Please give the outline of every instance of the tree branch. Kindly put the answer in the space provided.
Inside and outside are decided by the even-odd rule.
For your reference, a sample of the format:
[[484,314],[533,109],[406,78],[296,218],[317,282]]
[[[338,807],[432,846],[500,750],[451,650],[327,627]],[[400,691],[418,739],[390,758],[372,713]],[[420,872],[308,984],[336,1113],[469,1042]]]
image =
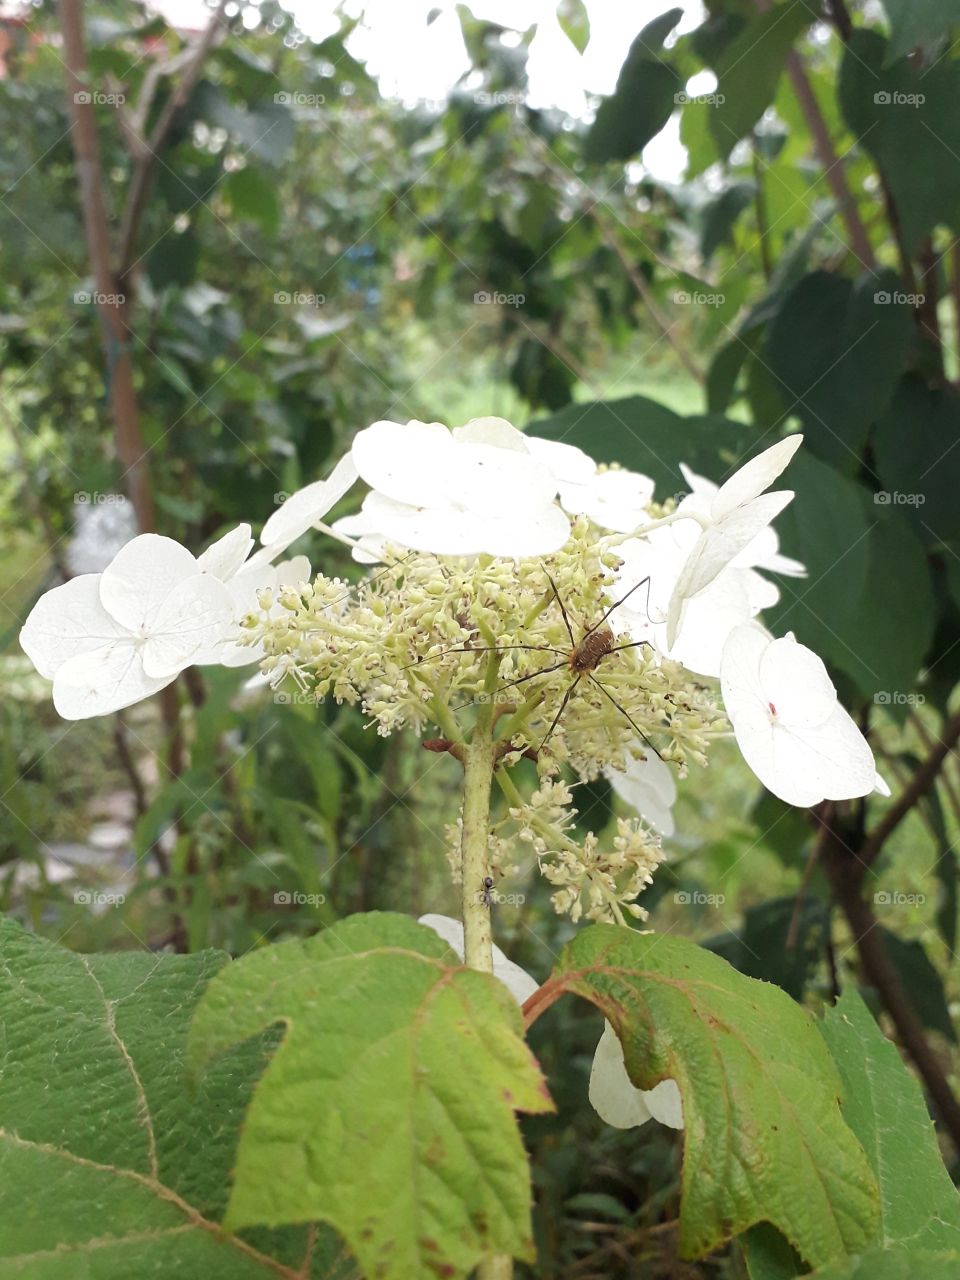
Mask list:
[[177,115],[186,104],[199,78],[203,63],[223,29],[223,17],[228,0],[221,0],[211,20],[191,50],[181,59],[176,60],[175,66],[183,65],[182,74],[166,100],[148,137],[146,133],[146,119],[157,80],[149,81],[150,93],[138,102],[136,113],[126,124],[134,156],[134,166],[122,215],[119,240],[117,276],[123,288],[133,267],[136,242],[149,191],[156,160],[168,137]]
[[103,194],[103,178],[94,108],[88,86],[88,65],[84,33],[82,0],[61,0],[59,4],[73,144],[88,251],[97,295],[97,308],[103,324],[108,386],[118,455],[125,472],[126,483],[141,533],[155,529],[155,515],[146,450],[141,430],[126,323],[127,303],[111,265],[109,228]]
[[915,772],[910,783],[872,831],[868,833],[857,855],[863,866],[861,878],[876,859],[887,839],[924,795],[928,793],[934,784],[947,758],[960,740],[960,712],[957,712],[946,724],[942,735],[932,748],[927,758]]

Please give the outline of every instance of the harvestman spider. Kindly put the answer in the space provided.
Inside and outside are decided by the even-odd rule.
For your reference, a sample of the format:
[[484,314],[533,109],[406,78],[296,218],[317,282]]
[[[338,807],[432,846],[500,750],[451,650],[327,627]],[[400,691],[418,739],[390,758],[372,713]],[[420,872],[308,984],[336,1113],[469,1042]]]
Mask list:
[[[647,640],[633,641],[615,647],[613,630],[607,625],[608,618],[636,591],[646,585],[649,593],[649,575],[637,583],[622,597],[611,605],[596,624],[584,632],[579,642],[575,639],[569,616],[554,580],[544,566],[544,571],[561,612],[571,647],[568,651],[545,645],[474,646],[469,644],[448,649],[433,656],[440,657],[452,652],[498,652],[510,650],[524,650],[549,653],[559,656],[560,661],[500,686],[497,693],[567,667],[575,678],[567,689],[551,725],[538,750],[543,750],[554,732],[569,701],[581,681],[586,677],[621,712],[641,738],[660,756],[656,749],[630,715],[594,674],[603,659],[616,653],[650,644]],[[413,667],[425,660],[421,659]]]

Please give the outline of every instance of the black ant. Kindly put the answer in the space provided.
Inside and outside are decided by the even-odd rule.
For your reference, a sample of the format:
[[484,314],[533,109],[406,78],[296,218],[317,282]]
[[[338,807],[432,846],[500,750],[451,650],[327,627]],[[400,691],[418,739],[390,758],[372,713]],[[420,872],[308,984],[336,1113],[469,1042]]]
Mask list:
[[495,900],[495,894],[493,893],[494,883],[494,878],[488,875],[484,877],[482,891],[480,895],[480,901],[484,907],[491,908]]

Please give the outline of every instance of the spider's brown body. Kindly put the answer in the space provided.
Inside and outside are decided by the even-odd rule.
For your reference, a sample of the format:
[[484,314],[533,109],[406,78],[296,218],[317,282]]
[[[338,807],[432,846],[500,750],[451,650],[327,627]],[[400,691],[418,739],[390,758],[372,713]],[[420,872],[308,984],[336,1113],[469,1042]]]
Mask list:
[[614,643],[614,637],[610,627],[602,626],[595,630],[588,632],[572,650],[569,657],[569,666],[571,671],[578,674],[593,672],[604,657],[611,653]]

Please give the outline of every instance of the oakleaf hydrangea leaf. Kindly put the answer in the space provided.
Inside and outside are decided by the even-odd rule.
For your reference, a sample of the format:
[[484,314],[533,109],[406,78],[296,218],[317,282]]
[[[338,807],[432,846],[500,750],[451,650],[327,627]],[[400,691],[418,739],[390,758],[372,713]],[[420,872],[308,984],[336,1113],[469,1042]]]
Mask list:
[[191,1064],[198,1071],[229,1047],[278,1022],[285,1024],[283,1039],[254,1095],[238,1148],[227,1225],[234,1228],[322,1220],[333,1224],[347,1240],[367,1276],[385,1280],[408,1280],[414,1276],[463,1276],[488,1254],[531,1255],[529,1170],[513,1112],[542,1112],[552,1108],[535,1062],[521,1039],[521,1012],[503,985],[491,976],[464,969],[438,935],[403,916],[373,913],[348,918],[312,938],[281,943],[245,956],[218,974],[197,1010],[191,1033]]
[[824,1018],[823,1035],[839,1069],[844,1087],[843,1115],[864,1147],[879,1183],[881,1218],[878,1242],[885,1246],[908,1245],[915,1250],[960,1252],[960,1197],[942,1161],[934,1129],[919,1086],[904,1065],[896,1048],[883,1034],[854,988],[848,988]]
[[563,951],[556,973],[541,991],[548,999],[554,984],[585,997],[600,1008],[622,1040],[628,1074],[636,1087],[648,1090],[669,1077],[679,1084],[685,1123],[680,1245],[684,1257],[699,1257],[758,1222],[771,1222],[814,1267],[865,1246],[873,1239],[878,1216],[877,1189],[865,1155],[839,1111],[840,1079],[812,1018],[776,986],[742,976],[718,956],[682,939],[599,924],[580,933]]
[[82,956],[31,935],[13,922],[0,921],[0,1028],[4,1057],[0,1078],[0,1280],[115,1280],[129,1276],[202,1276],[206,1280],[296,1280],[304,1274],[307,1233],[301,1229],[229,1238],[219,1231],[239,1124],[264,1058],[263,1043],[251,1043],[224,1057],[193,1096],[186,1090],[183,1069],[188,1020],[205,985],[227,958],[216,952],[181,957],[140,952],[101,956]]

